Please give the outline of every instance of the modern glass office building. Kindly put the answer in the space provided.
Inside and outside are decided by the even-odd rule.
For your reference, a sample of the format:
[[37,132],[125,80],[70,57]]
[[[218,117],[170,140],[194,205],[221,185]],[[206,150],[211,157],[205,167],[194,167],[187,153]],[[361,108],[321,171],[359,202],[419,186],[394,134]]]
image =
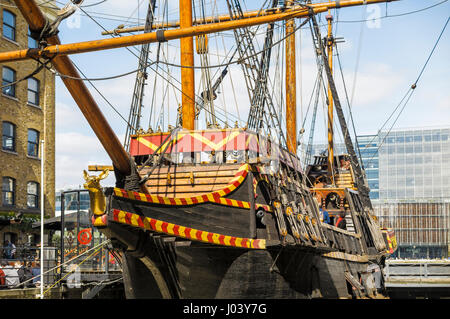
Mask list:
[[379,132],[379,201],[375,201],[375,211],[380,220],[381,224],[395,229],[399,244],[397,255],[402,258],[448,258],[449,240],[450,165],[450,127],[440,127],[425,128],[401,129],[389,132]]

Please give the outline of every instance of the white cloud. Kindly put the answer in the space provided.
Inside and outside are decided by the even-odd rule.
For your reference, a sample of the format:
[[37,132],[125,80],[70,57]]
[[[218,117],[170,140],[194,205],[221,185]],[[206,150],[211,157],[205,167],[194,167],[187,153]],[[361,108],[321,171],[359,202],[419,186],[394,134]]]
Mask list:
[[[98,164],[99,165],[111,165],[111,161],[108,157],[102,146],[95,136],[87,135],[75,132],[71,132],[67,133],[61,133],[56,135],[56,162],[55,166],[56,182],[56,189],[58,190],[62,188],[77,187],[84,183],[83,174],[83,170],[87,170],[88,165]],[[109,177],[103,184],[105,185],[114,183]]]
[[[371,106],[403,88],[406,80],[390,66],[386,64],[378,63],[370,63],[364,65],[361,71],[358,71],[355,78],[354,72],[348,70],[344,70],[344,76],[346,83],[347,91],[351,100],[354,82],[356,78],[356,84],[354,88],[354,93],[353,106],[356,108]],[[341,80],[339,75],[339,80],[335,81],[341,85]]]
[[79,123],[85,120],[81,112],[77,108],[77,107],[74,101],[72,106],[62,102],[57,102],[56,109],[56,123],[57,131],[62,130],[68,127],[70,128],[74,123]]

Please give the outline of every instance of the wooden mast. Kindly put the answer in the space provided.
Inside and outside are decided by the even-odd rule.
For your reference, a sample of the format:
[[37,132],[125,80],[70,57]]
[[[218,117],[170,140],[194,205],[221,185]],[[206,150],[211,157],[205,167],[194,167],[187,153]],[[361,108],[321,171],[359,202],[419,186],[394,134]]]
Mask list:
[[[189,37],[180,38],[181,62],[182,67],[181,72],[182,98],[182,128],[189,130],[195,130],[195,94],[194,61],[193,36]],[[192,0],[179,0],[180,10],[180,28],[187,28],[192,27]]]
[[324,3],[309,4],[311,11],[302,6],[296,6],[289,10],[279,13],[277,10],[276,13],[267,12],[263,15],[235,20],[180,28],[171,30],[160,30],[153,32],[113,38],[58,45],[51,45],[42,50],[38,49],[30,49],[7,52],[0,53],[0,63],[6,62],[23,60],[42,57],[83,53],[149,43],[178,39],[186,37],[192,37],[197,35],[213,33],[230,30],[243,27],[247,27],[296,18],[306,17],[312,13],[317,14],[333,8],[338,8],[368,4],[385,2],[389,0],[343,0]]
[[[290,19],[285,22],[286,46],[286,84],[285,82],[286,90],[286,130],[287,136],[286,141],[288,150],[295,155],[297,152],[296,119],[296,76],[295,33],[294,34],[295,27],[295,23],[294,19]],[[293,3],[289,0],[287,3],[288,6]]]
[[[110,157],[115,167],[122,173],[126,175],[131,171],[128,155],[112,129],[98,106],[83,81],[63,77],[62,80],[71,94],[81,111]],[[46,23],[46,19],[39,8],[34,1],[16,0],[14,2],[26,20],[31,30],[35,31],[39,31],[43,29]],[[58,72],[75,78],[80,78],[79,74],[68,56],[62,55],[58,55],[52,60],[52,64]],[[60,46],[59,36],[54,35],[45,40],[52,46]]]
[[[332,186],[335,184],[334,177],[334,143],[333,120],[333,111],[334,113],[333,104],[333,97],[330,86],[328,84],[328,171],[331,181]],[[327,49],[328,61],[330,72],[332,72],[333,60],[333,50],[334,40],[332,34],[332,25],[333,17],[329,11],[326,17],[328,25],[327,44]]]

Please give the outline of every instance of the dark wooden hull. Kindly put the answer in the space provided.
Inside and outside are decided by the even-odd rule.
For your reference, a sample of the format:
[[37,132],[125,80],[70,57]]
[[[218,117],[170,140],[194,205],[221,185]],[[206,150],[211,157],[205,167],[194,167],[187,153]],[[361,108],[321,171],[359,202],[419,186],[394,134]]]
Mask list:
[[220,246],[191,241],[173,241],[168,238],[149,234],[131,227],[112,223],[108,228],[109,237],[119,239],[120,245],[128,246],[123,259],[124,283],[127,298],[233,298],[246,299],[313,298],[351,298],[351,290],[345,278],[345,272],[349,271],[356,278],[367,269],[368,261],[363,259],[353,261],[343,258],[325,256],[323,251],[309,248],[276,246],[259,250]]
[[[113,241],[114,246],[122,250],[123,260],[124,283],[127,298],[301,298],[344,298],[351,297],[352,290],[345,277],[346,271],[358,280],[366,270],[369,263],[368,256],[345,241],[340,243],[348,248],[347,253],[337,245],[341,239],[334,237],[335,242],[330,242],[326,245],[311,246],[282,242],[276,230],[276,220],[272,217],[265,229],[257,228],[257,239],[249,239],[249,230],[251,210],[208,203],[186,206],[173,207],[142,202],[112,195],[108,196],[108,210],[106,226],[100,229]],[[174,235],[174,225],[189,225],[189,230],[178,236]],[[264,240],[264,245],[260,247],[258,240]],[[216,233],[216,240],[209,234]]]
[[[355,212],[353,216],[355,233],[320,223],[318,216],[318,208],[309,190],[296,186],[300,195],[296,202],[292,199],[282,204],[270,194],[270,182],[258,169],[245,164],[236,166],[235,175],[228,184],[213,192],[187,197],[167,197],[130,191],[118,188],[106,189],[106,210],[104,216],[95,216],[93,221],[122,253],[125,291],[128,298],[342,298],[372,293],[370,286],[365,288],[358,283],[365,282],[366,271],[370,262],[379,263],[382,255],[373,246],[376,241],[373,223],[364,217],[357,205],[357,193],[348,194],[350,205]],[[163,183],[164,175],[159,174],[158,181]],[[189,186],[183,185],[183,194],[189,190]]]

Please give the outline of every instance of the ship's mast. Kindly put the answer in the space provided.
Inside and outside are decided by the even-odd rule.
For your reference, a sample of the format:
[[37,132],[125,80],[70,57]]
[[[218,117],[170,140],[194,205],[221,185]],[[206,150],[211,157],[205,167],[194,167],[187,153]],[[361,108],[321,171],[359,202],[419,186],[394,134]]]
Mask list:
[[[334,177],[334,143],[333,120],[333,111],[334,113],[333,104],[333,97],[330,85],[328,85],[328,171],[331,181],[332,186],[335,184]],[[331,73],[333,70],[333,53],[334,39],[332,33],[332,24],[333,18],[329,10],[326,17],[328,26],[328,32],[326,42],[328,58],[328,63]]]
[[[286,84],[285,82],[286,90],[286,138],[287,148],[291,153],[296,154],[297,152],[296,117],[296,66],[295,43],[295,23],[294,19],[290,19],[285,22],[286,46]],[[291,6],[293,1],[289,1],[286,4]]]
[[[194,61],[194,57],[193,36],[180,38],[181,58],[181,66],[182,64],[181,73],[182,97],[182,126],[184,129],[193,130],[195,129],[195,94]],[[180,28],[187,28],[192,27],[192,0],[179,0],[180,12]]]

